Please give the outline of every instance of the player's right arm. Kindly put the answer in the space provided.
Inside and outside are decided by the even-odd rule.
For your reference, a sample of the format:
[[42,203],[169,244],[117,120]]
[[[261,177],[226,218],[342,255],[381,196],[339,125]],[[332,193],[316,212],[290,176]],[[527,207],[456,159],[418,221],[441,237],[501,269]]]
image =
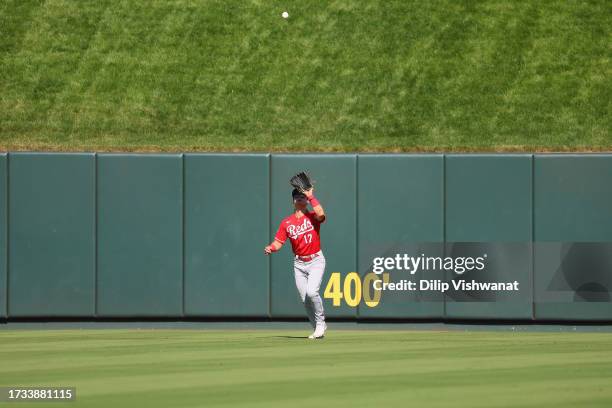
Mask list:
[[281,222],[274,239],[275,240],[263,249],[266,255],[270,254],[279,250],[287,239],[287,232],[283,226],[283,222]]
[[283,244],[276,240],[275,240],[263,249],[266,255],[270,254],[277,251],[281,248]]

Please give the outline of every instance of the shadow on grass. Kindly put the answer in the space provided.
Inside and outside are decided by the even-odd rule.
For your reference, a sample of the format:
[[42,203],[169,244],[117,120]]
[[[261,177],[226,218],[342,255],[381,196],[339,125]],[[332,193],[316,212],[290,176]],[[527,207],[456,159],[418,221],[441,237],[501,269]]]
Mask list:
[[275,338],[292,339],[308,339],[308,336],[268,336],[265,338]]

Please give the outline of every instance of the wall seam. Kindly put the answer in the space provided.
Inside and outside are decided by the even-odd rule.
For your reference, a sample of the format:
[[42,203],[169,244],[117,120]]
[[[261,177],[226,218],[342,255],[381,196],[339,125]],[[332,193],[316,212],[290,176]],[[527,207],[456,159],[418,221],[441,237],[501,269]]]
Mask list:
[[6,317],[9,317],[9,279],[9,250],[10,246],[9,237],[9,229],[10,227],[9,222],[10,218],[9,213],[9,193],[10,173],[9,159],[11,154],[7,152],[6,159],[6,176],[5,195],[6,215],[5,213],[6,221],[6,229],[5,233],[6,245],[6,255],[5,264],[6,272],[5,283],[6,297],[5,301]]
[[531,156],[531,264],[532,268],[531,275],[531,295],[532,299],[531,315],[531,319],[535,321],[536,309],[535,300],[535,269],[535,156],[533,153]]
[[[268,153],[267,155],[268,161],[268,215],[268,242],[266,245],[272,240],[272,229],[271,225],[272,219],[272,184],[271,180],[272,176],[272,155]],[[267,297],[268,317],[272,319],[271,307],[272,309],[272,277],[271,258],[269,255],[267,258],[268,282],[268,293]]]
[[98,154],[94,152],[94,238],[94,305],[94,318],[98,318]]
[[[355,216],[355,266],[357,274],[360,275],[359,266],[359,200],[359,154],[355,154],[355,203],[356,207]],[[359,302],[355,312],[355,317],[358,321],[360,317],[361,302]]]
[[[447,174],[446,163],[447,155],[443,153],[442,160],[442,226],[443,250],[443,256],[445,257],[447,253],[447,234],[446,227],[447,219],[446,215],[447,209],[447,196],[446,192],[447,188],[447,181],[446,172]],[[446,321],[447,315],[447,297],[446,293],[443,293],[443,310],[442,317],[443,321]],[[444,274],[444,281],[446,282],[448,278],[447,272],[445,269]]]
[[182,281],[182,287],[181,289],[182,293],[181,297],[182,307],[181,316],[184,317],[186,316],[185,309],[185,267],[186,263],[185,258],[186,253],[185,246],[186,237],[185,224],[186,203],[185,178],[185,156],[184,152],[181,156],[181,190],[182,188],[181,197],[182,202],[181,205],[181,259]]

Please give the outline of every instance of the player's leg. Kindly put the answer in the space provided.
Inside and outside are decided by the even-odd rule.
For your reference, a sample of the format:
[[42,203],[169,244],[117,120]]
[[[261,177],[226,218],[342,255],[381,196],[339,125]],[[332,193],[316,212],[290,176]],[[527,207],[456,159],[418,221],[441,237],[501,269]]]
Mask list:
[[304,263],[300,261],[294,261],[294,273],[296,286],[301,300],[305,307],[306,311],[310,324],[314,329],[316,325],[312,303],[306,296],[308,281],[308,274],[305,267]]
[[314,337],[322,337],[326,329],[324,308],[322,300],[319,292],[326,265],[325,258],[321,255],[308,264],[308,278],[306,292],[306,299],[310,301],[312,304],[316,326],[315,334],[313,333]]

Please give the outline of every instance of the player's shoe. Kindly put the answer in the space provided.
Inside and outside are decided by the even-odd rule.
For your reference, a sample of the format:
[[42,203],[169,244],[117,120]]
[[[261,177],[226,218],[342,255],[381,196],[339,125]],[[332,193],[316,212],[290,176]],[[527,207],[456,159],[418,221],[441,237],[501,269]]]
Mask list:
[[317,325],[315,331],[307,338],[312,339],[318,339],[323,338],[327,327],[325,323],[321,323],[323,324]]

